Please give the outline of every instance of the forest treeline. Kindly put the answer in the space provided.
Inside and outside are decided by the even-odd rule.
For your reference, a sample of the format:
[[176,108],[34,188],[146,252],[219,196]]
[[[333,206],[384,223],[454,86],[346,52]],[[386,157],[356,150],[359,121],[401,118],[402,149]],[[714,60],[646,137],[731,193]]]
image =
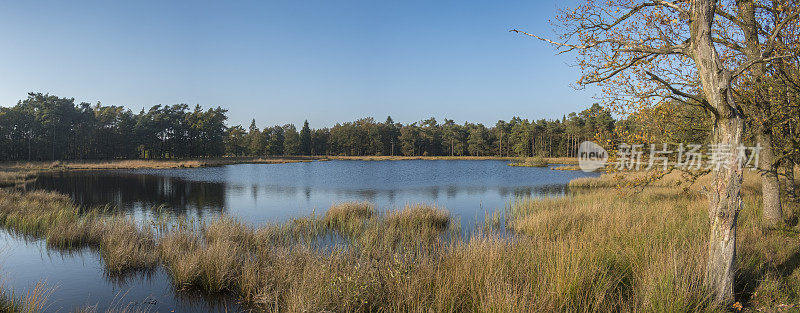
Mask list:
[[18,102],[15,106],[0,108],[0,160],[133,159],[238,156],[322,155],[385,156],[397,155],[410,156],[538,156],[553,157],[574,155],[578,144],[583,140],[595,138],[598,133],[611,133],[616,122],[609,111],[596,104],[581,112],[568,114],[559,119],[528,120],[516,117],[489,126],[477,123],[458,124],[448,118],[438,122],[434,117],[421,121],[405,124],[394,122],[390,116],[383,123],[369,117],[350,122],[339,123],[329,128],[310,129],[307,121],[299,129],[293,124],[260,127],[254,119],[247,128],[240,125],[226,127],[227,110],[220,107],[205,109],[198,105],[192,108],[186,104],[158,105],[136,113],[121,106],[105,106],[101,104],[75,103],[75,99],[31,92],[26,99]]

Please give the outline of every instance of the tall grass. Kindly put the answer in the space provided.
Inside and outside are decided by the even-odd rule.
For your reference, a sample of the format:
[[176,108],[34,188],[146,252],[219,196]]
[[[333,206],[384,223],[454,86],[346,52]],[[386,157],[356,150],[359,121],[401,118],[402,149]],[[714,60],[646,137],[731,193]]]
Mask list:
[[35,173],[35,171],[50,170],[89,170],[112,169],[157,168],[190,168],[216,166],[235,164],[271,164],[301,162],[311,161],[318,158],[313,157],[293,156],[291,157],[233,157],[213,158],[191,159],[159,159],[143,160],[139,159],[125,160],[63,161],[31,162],[16,162],[0,163],[0,184],[7,178],[20,177],[20,174],[31,178]]
[[704,248],[707,238],[707,215],[701,196],[685,195],[679,191],[649,189],[641,193],[626,197],[609,196],[609,190],[598,190],[564,198],[536,200],[520,200],[511,206],[511,228],[524,235],[529,244],[537,249],[531,249],[532,262],[546,265],[536,269],[538,278],[547,281],[554,297],[547,297],[553,310],[565,305],[570,309],[589,308],[593,311],[602,310],[599,306],[609,306],[615,311],[691,311],[714,308],[702,287],[702,275],[706,257]]
[[[378,212],[370,203],[343,203],[334,205],[324,216],[299,218],[287,223],[254,227],[226,216],[196,225],[178,220],[173,227],[159,227],[159,233],[123,218],[95,213],[79,213],[63,196],[47,193],[0,193],[0,220],[6,228],[25,234],[44,236],[53,247],[93,247],[100,250],[103,262],[110,271],[142,270],[163,264],[177,289],[234,294],[258,311],[427,312],[564,312],[723,311],[727,309],[715,306],[702,284],[708,233],[707,201],[695,188],[684,188],[670,182],[655,183],[637,192],[623,192],[605,175],[579,193],[565,198],[518,199],[504,213],[505,225],[515,236],[479,234],[465,240],[453,230],[458,228],[445,209],[423,204],[411,204],[398,211]],[[737,296],[747,307],[769,310],[800,301],[800,237],[794,228],[761,229],[758,177],[748,176],[743,187],[745,208],[741,214]],[[343,243],[330,245],[319,241],[330,235],[344,239]],[[796,216],[797,205],[787,205],[787,216]]]
[[0,171],[0,187],[7,187],[12,186],[23,185],[31,181],[35,177],[36,173],[35,171],[24,170],[26,171]]
[[515,162],[507,164],[510,166],[527,167],[546,167],[548,164],[548,160],[540,156],[536,156],[534,157],[530,157],[519,159]]
[[363,227],[363,223],[368,219],[373,217],[376,213],[374,205],[368,202],[346,202],[332,205],[325,214],[322,222],[323,222],[325,226],[339,231],[346,234],[354,232]]
[[30,289],[25,292],[22,297],[16,297],[13,292],[4,289],[0,291],[0,312],[5,313],[36,313],[45,312],[48,308],[48,300],[54,289],[43,282],[39,281]]

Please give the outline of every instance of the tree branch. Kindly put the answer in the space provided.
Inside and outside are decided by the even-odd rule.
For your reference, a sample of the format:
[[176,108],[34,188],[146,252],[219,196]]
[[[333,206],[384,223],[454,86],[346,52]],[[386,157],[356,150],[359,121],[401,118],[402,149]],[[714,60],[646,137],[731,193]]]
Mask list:
[[769,57],[765,57],[750,59],[744,63],[740,64],[737,68],[732,71],[731,80],[732,80],[754,65],[760,63],[765,63],[769,62],[773,60],[790,57],[793,55],[781,55],[777,56]]
[[690,99],[695,101],[701,105],[706,109],[716,116],[718,115],[717,110],[710,105],[704,98],[689,94],[675,88],[670,84],[661,78],[649,71],[645,71],[646,74],[669,90],[674,94],[682,97]]

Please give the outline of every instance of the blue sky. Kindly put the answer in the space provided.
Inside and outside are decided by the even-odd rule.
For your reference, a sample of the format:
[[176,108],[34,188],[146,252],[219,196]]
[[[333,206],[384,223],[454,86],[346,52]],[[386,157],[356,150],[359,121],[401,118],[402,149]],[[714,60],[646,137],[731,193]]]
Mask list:
[[229,124],[247,124],[254,117],[260,126],[291,122],[299,125],[306,118],[314,128],[372,115],[381,122],[388,114],[401,123],[433,117],[492,124],[515,115],[525,118],[558,118],[569,112],[590,106],[597,89],[575,90],[572,86],[579,74],[572,55],[556,55],[552,47],[531,38],[507,32],[513,27],[553,37],[553,32],[548,20],[554,18],[558,8],[574,6],[576,1],[332,1],[185,2],[171,1],[0,1],[0,105],[11,106],[31,91],[45,92],[86,102],[128,106],[136,111],[157,104],[189,103],[229,108]]

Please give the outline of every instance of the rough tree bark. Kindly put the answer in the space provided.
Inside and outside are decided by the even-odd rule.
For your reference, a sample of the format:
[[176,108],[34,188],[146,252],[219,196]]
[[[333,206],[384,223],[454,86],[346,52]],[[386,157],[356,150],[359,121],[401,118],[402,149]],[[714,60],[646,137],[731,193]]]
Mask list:
[[759,130],[757,137],[757,141],[762,148],[759,155],[759,169],[761,173],[762,187],[763,215],[764,224],[769,227],[777,226],[783,219],[783,215],[782,206],[780,200],[780,186],[778,174],[778,167],[775,163],[774,153],[772,149],[772,145],[771,136],[764,131]]
[[798,196],[797,188],[795,186],[795,180],[794,176],[795,168],[795,162],[790,158],[784,159],[784,169],[787,180],[787,195],[790,201],[798,201],[799,197]]
[[[515,29],[511,31],[534,37],[559,47],[560,52],[580,51],[578,59],[584,73],[578,81],[579,85],[598,84],[609,94],[610,105],[638,110],[653,97],[664,97],[702,106],[714,115],[713,135],[715,156],[711,187],[707,193],[709,201],[710,233],[705,284],[719,304],[730,304],[734,299],[734,287],[737,217],[742,205],[741,190],[743,169],[738,165],[738,154],[735,149],[741,146],[743,139],[745,115],[733,95],[732,80],[742,74],[750,74],[752,65],[759,65],[785,56],[776,55],[774,49],[780,33],[799,13],[790,13],[773,27],[760,27],[754,18],[765,19],[763,15],[755,16],[748,21],[753,27],[744,26],[741,18],[725,9],[741,9],[736,5],[721,5],[719,0],[646,1],[612,0],[599,2],[587,0],[585,5],[564,13],[559,19],[565,24],[561,36],[568,42],[557,42]],[[701,96],[686,84],[693,84],[671,68],[677,57],[691,59],[701,86]],[[755,49],[749,52],[743,51],[738,33],[728,36],[728,27],[754,30],[753,34],[771,32],[763,45],[755,41]],[[688,35],[682,25],[675,26],[679,21],[689,24]],[[737,4],[752,4],[753,0],[737,0]],[[651,85],[659,84],[663,88],[655,88]],[[720,17],[719,23],[715,23],[715,17]],[[737,26],[728,26],[724,21]]]
[[[751,113],[755,119],[756,141],[761,147],[758,166],[762,182],[762,197],[763,223],[770,228],[782,222],[783,214],[780,199],[780,183],[777,173],[778,167],[775,160],[772,144],[772,134],[770,125],[766,125],[771,113],[771,104],[766,96],[757,91],[754,98],[747,101],[753,101],[753,109]],[[759,37],[759,25],[756,19],[755,1],[751,0],[737,0],[738,12],[745,41],[744,53],[749,59],[755,59],[761,57],[762,47]],[[764,63],[753,64],[751,68],[757,86],[762,85],[766,74],[766,67]]]
[[[714,109],[714,123],[713,136],[715,143],[721,147],[737,147],[741,144],[744,127],[744,117],[735,104],[731,88],[731,72],[725,68],[712,40],[712,27],[717,3],[713,0],[691,0],[690,16],[691,20],[690,29],[691,35],[689,53],[696,64],[705,99]],[[741,206],[741,195],[742,169],[736,165],[736,153],[732,153],[721,161],[721,166],[714,168],[712,176],[712,189],[708,193],[710,207],[709,214],[711,225],[705,281],[705,286],[712,291],[716,302],[724,304],[732,303],[734,296],[734,285],[737,219]]]

